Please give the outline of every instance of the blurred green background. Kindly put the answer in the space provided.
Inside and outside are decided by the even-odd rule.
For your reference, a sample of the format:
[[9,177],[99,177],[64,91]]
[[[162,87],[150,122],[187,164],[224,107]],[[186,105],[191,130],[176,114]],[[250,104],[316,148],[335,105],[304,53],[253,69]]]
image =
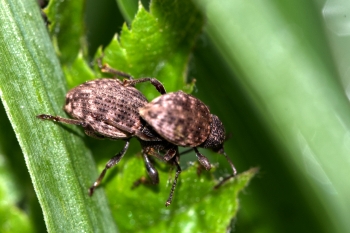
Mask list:
[[[349,3],[342,1],[290,1],[266,0],[262,1],[228,0],[221,1],[195,0],[196,4],[206,19],[206,25],[194,48],[188,71],[188,78],[197,80],[193,93],[209,106],[212,112],[220,117],[232,137],[225,144],[226,151],[240,172],[256,166],[260,166],[260,172],[240,196],[240,208],[232,230],[238,232],[350,232],[350,182],[350,111],[347,95],[349,81],[349,53],[350,49],[348,25],[350,16]],[[2,106],[1,108],[0,155],[0,197],[7,203],[0,203],[0,218],[11,213],[14,222],[18,221],[34,232],[44,232],[45,228],[40,210],[19,147]],[[137,10],[137,1],[87,0],[84,14],[88,47],[87,55],[92,59],[99,46],[108,44],[114,34],[119,32],[125,19],[130,22]],[[101,147],[114,148],[114,142],[86,140],[97,161]],[[213,154],[211,160],[226,165],[222,158]],[[147,1],[141,1],[147,9]]]

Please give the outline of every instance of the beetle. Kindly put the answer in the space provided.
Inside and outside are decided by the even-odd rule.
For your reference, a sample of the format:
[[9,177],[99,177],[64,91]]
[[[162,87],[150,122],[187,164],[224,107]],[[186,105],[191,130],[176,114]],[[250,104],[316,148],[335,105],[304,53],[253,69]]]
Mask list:
[[[231,176],[227,177],[220,183],[216,187],[220,186],[223,182],[237,174],[236,169],[224,150],[223,144],[225,140],[225,130],[223,124],[217,116],[210,113],[208,106],[198,99],[193,96],[180,91],[161,95],[145,105],[139,111],[140,115],[160,136],[174,145],[193,148],[200,163],[207,170],[211,169],[211,165],[207,158],[198,151],[197,147],[208,148],[216,152],[224,155],[231,167],[233,172]],[[169,160],[173,158],[167,155],[166,154],[165,159]]]
[[[153,129],[148,126],[140,116],[138,110],[142,107],[146,105],[148,101],[141,92],[134,87],[136,83],[149,82],[162,94],[166,93],[162,84],[156,78],[146,78],[134,79],[128,74],[112,69],[105,65],[102,67],[102,71],[111,73],[129,78],[123,81],[116,79],[104,78],[86,82],[70,90],[66,95],[66,100],[64,109],[73,119],[66,118],[45,114],[38,115],[37,118],[44,120],[49,120],[69,124],[77,125],[83,127],[85,133],[89,136],[101,139],[107,138],[114,140],[120,139],[125,140],[125,144],[122,150],[113,157],[106,163],[105,167],[95,182],[89,189],[89,196],[93,195],[94,190],[101,182],[107,170],[118,163],[125,154],[129,146],[129,141],[131,137],[136,137],[141,144],[143,157],[147,172],[153,184],[159,184],[159,176],[148,155],[154,156],[164,161],[169,162],[176,167],[176,172],[172,187],[167,201],[166,206],[170,205],[178,178],[181,171],[179,164],[179,154],[177,146],[161,138]],[[171,157],[171,160],[164,160],[164,157]],[[165,153],[160,155],[159,151]]]

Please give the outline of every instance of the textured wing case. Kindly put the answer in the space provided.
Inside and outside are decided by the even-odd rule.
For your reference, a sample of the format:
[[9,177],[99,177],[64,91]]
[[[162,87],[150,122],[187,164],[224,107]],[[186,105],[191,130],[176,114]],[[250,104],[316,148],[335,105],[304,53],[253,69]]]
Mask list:
[[144,107],[140,109],[140,115],[155,131],[168,141],[174,144],[187,147],[194,147],[199,145],[204,142],[210,133],[211,116],[208,108],[204,103],[188,94],[178,91],[180,92],[169,93],[161,96],[155,99]]
[[[129,132],[140,129],[141,125],[139,112],[139,108],[145,106],[148,102],[146,98],[135,88],[129,86],[125,87],[120,80],[114,79],[99,79],[87,82],[69,91],[66,96],[66,103],[64,108],[66,112],[76,119],[83,120],[91,126],[95,131],[104,136],[115,138],[127,138],[131,136]],[[114,122],[131,131],[127,132],[123,131],[113,126]]]

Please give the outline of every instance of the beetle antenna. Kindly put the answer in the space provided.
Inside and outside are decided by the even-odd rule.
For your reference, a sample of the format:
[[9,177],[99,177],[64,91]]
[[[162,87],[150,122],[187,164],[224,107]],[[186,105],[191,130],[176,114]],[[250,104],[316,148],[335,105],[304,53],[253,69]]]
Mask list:
[[166,202],[165,206],[167,207],[171,204],[173,196],[177,182],[179,176],[181,172],[181,168],[177,161],[174,160],[174,162],[177,168],[174,180],[172,186],[168,199]]
[[227,155],[225,151],[223,151],[223,148],[221,152],[223,155],[224,153],[224,155],[231,167],[233,172],[232,175],[230,175],[221,180],[218,184],[214,186],[214,189],[217,189],[228,180],[231,178],[236,176],[237,172],[237,171],[231,160]]
[[226,152],[223,152],[224,155],[231,167],[233,171],[233,176],[232,174],[233,178],[235,175],[236,177],[237,171],[233,163],[229,157],[227,156]]

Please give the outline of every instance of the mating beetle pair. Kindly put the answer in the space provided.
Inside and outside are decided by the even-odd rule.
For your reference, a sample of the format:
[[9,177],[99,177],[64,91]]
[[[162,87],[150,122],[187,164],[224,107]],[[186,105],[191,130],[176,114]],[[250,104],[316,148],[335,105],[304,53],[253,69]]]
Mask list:
[[[159,183],[158,173],[148,156],[150,155],[176,166],[176,173],[166,206],[170,205],[181,169],[179,163],[180,155],[178,151],[178,146],[189,147],[193,148],[201,165],[207,170],[211,169],[210,161],[198,151],[197,147],[209,148],[224,155],[232,167],[233,175],[228,177],[224,181],[237,174],[233,164],[224,152],[223,145],[225,138],[225,129],[217,116],[210,114],[208,107],[198,99],[181,91],[167,94],[163,86],[157,79],[149,78],[132,79],[130,75],[112,69],[104,64],[102,71],[129,78],[127,80],[111,79],[104,78],[86,82],[69,91],[66,96],[66,101],[64,110],[75,119],[71,119],[44,114],[36,116],[40,119],[53,121],[82,126],[87,135],[98,138],[121,139],[125,140],[125,146],[121,151],[109,160],[97,180],[89,189],[89,195],[93,194],[95,188],[99,185],[107,170],[118,163],[125,154],[129,146],[129,139],[134,136],[140,141],[147,172],[153,184]],[[150,102],[134,87],[136,83],[151,82],[162,95]]]

